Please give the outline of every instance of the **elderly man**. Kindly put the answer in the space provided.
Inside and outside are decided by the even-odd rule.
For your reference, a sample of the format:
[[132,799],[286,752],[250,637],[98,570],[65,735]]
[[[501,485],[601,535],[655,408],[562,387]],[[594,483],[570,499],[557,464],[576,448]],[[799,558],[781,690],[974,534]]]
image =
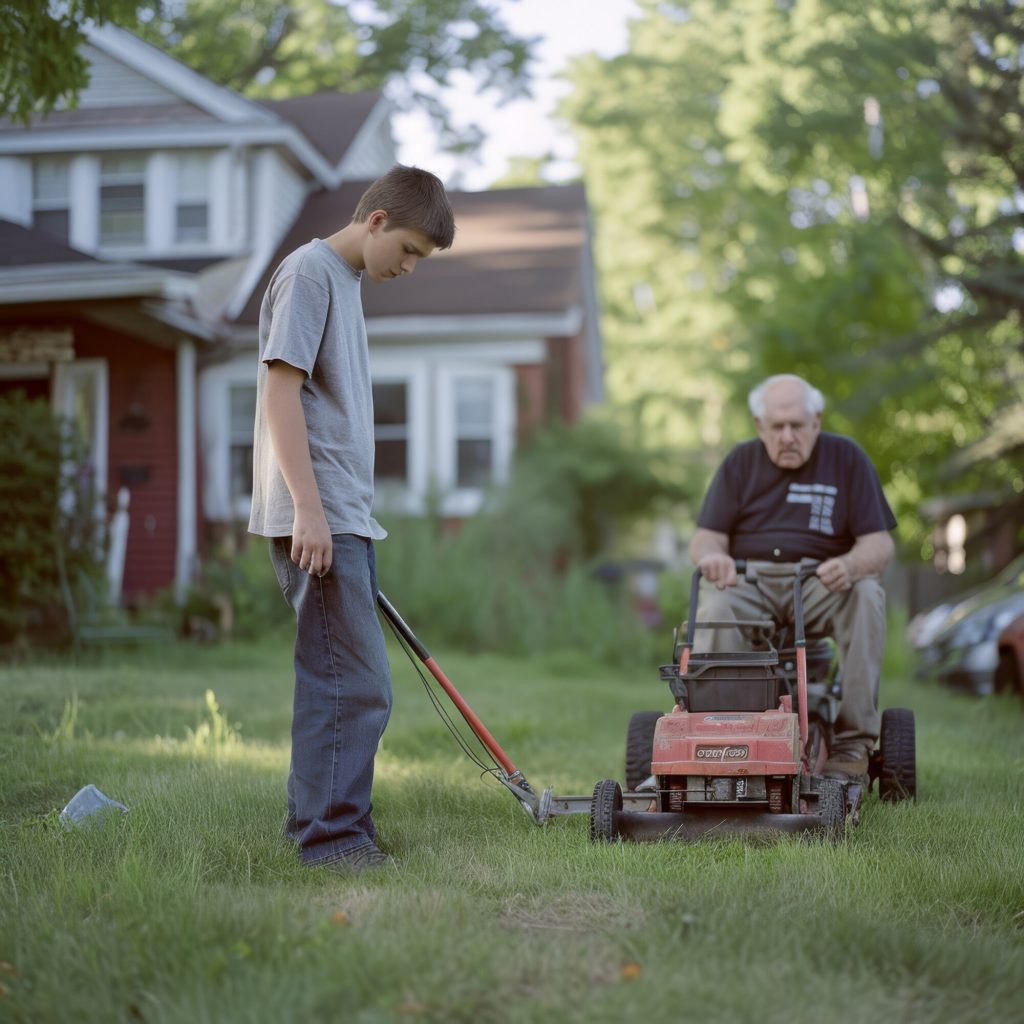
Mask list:
[[[825,400],[819,391],[795,375],[781,375],[767,378],[750,393],[749,404],[759,438],[737,445],[720,465],[702,505],[689,553],[702,573],[698,618],[719,621],[771,617],[777,624],[792,623],[793,573],[802,560],[819,561],[816,572],[803,586],[805,622],[808,633],[832,635],[838,644],[843,672],[843,698],[825,772],[863,777],[879,731],[877,700],[885,632],[885,595],[878,579],[892,557],[894,545],[889,532],[897,525],[873,466],[861,448],[849,438],[820,431]],[[696,638],[696,649],[743,650],[752,646],[739,629],[700,631]],[[737,577],[735,558],[747,559],[753,579]]]

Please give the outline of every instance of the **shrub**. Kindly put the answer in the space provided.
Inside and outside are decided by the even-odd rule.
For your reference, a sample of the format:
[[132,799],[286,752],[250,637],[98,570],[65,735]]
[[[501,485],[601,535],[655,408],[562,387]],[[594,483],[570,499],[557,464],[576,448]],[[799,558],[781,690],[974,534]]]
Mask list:
[[24,642],[30,634],[42,633],[48,643],[67,641],[71,634],[69,618],[75,596],[95,587],[102,573],[101,521],[96,514],[96,489],[89,475],[81,473],[81,447],[71,426],[54,418],[50,404],[42,399],[29,401],[20,390],[0,398],[0,520],[5,526],[0,533],[0,577],[3,589],[0,604],[0,643]]
[[378,547],[380,586],[415,630],[422,627],[425,642],[434,639],[472,650],[490,650],[518,654],[580,648],[615,664],[651,657],[657,641],[635,616],[627,594],[600,581],[592,570],[610,549],[618,530],[683,496],[684,489],[655,472],[657,454],[644,449],[616,424],[595,418],[574,426],[557,426],[541,433],[521,452],[508,484],[490,492],[480,513],[465,522],[455,534],[446,533],[438,516],[389,522],[390,538]]
[[293,612],[283,598],[264,543],[254,538],[254,542],[238,555],[218,553],[203,563],[200,582],[192,587],[180,612],[182,632],[202,639],[227,634],[246,639],[255,638],[293,619]]

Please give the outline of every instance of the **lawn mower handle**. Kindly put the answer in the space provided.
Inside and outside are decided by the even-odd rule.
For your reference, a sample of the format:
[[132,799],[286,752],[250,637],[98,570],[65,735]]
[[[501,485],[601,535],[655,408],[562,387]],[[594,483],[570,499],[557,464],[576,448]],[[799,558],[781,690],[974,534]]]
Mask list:
[[[804,634],[804,621],[802,601],[802,583],[805,578],[816,574],[819,561],[801,563],[795,574],[798,581],[794,588],[794,617],[795,645],[798,649],[806,647],[806,638]],[[694,570],[692,578],[686,636],[683,644],[684,648],[692,648],[694,640],[699,592],[699,584],[702,577],[701,569],[698,565]],[[734,564],[737,574],[745,574],[748,566],[747,559],[736,559]],[[737,621],[737,625],[754,625],[759,623],[743,621]]]
[[[802,597],[802,584],[804,579],[815,574],[820,563],[807,561],[800,564],[794,574],[794,622],[797,674],[799,727],[801,747],[804,752],[804,770],[808,769],[806,750],[809,732],[807,708],[807,679],[806,642]],[[700,580],[703,576],[698,565],[693,572],[686,636],[679,661],[680,676],[686,673],[694,640]],[[735,559],[736,573],[746,573],[748,564],[746,559]],[[735,625],[757,626],[763,624],[757,621],[736,620]]]
[[382,613],[413,651],[416,656],[431,673],[460,713],[470,728],[500,767],[499,779],[516,797],[529,815],[539,824],[543,824],[549,814],[552,799],[549,787],[539,797],[519,768],[514,764],[488,729],[472,709],[385,595],[379,589],[376,596],[376,602]]

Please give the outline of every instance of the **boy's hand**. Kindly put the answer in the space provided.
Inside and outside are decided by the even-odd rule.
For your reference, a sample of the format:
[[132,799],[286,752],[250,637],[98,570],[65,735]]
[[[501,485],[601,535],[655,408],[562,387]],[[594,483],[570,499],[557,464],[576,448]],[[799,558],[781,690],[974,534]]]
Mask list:
[[325,575],[330,568],[332,562],[333,548],[332,537],[325,517],[321,509],[318,515],[310,515],[297,510],[293,525],[291,559],[301,569],[319,577]]

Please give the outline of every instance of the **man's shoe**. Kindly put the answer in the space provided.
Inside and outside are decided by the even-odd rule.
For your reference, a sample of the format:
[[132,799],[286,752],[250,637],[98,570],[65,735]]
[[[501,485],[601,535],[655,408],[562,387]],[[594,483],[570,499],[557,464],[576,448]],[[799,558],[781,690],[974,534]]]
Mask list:
[[866,782],[869,770],[869,755],[862,751],[836,751],[825,763],[822,769],[822,774],[828,777],[841,777],[856,782]]
[[350,875],[391,866],[395,863],[394,858],[380,850],[373,842],[369,842],[343,854],[338,857],[320,865],[315,865],[336,873]]

